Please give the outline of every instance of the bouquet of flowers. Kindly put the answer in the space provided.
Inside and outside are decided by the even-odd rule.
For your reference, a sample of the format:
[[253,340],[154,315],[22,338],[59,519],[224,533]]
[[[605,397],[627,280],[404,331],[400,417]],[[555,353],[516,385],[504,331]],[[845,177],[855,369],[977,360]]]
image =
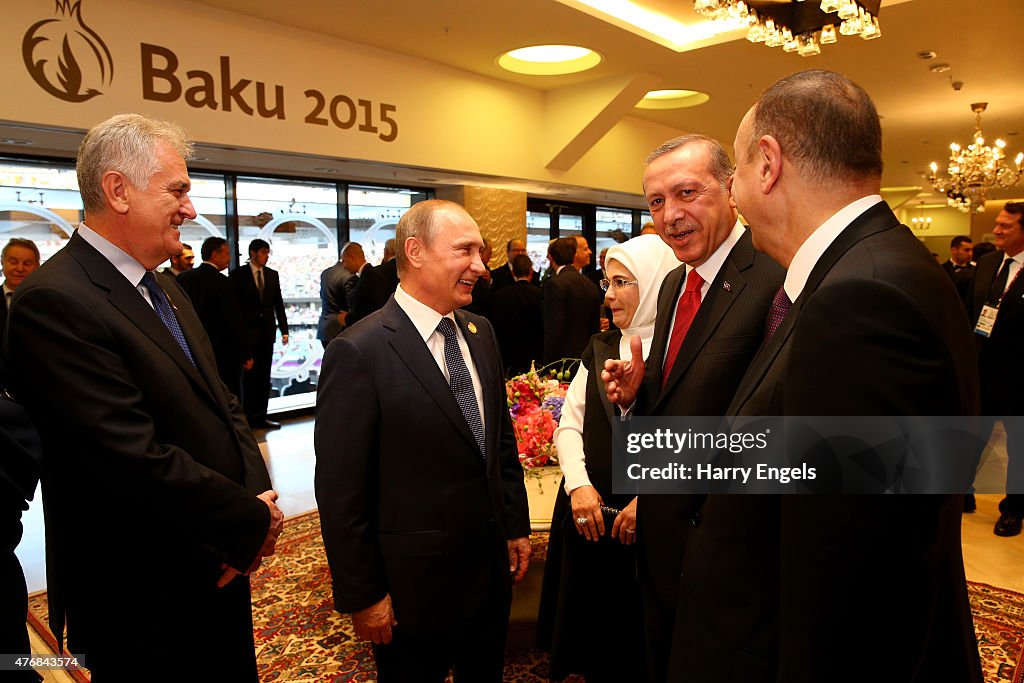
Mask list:
[[521,465],[528,474],[533,467],[558,464],[556,449],[552,441],[553,434],[559,423],[567,389],[578,360],[564,359],[537,370],[532,365],[529,372],[514,376],[506,382],[507,400],[515,434]]

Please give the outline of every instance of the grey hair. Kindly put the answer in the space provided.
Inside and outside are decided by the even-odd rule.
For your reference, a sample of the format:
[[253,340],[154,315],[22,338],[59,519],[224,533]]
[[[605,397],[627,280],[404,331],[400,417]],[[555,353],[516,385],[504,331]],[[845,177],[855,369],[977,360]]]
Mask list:
[[193,154],[193,144],[182,128],[173,123],[152,119],[136,114],[121,114],[112,117],[90,129],[80,146],[76,161],[79,186],[86,212],[102,211],[106,205],[102,187],[102,178],[108,171],[119,171],[137,188],[146,189],[151,178],[159,169],[155,151],[158,142],[163,142],[171,147],[187,161]]
[[667,141],[651,152],[645,160],[644,165],[648,165],[658,158],[691,144],[702,143],[706,145],[709,151],[710,160],[708,170],[719,183],[722,190],[725,191],[728,178],[734,173],[734,167],[724,147],[716,139],[700,134],[687,134]]

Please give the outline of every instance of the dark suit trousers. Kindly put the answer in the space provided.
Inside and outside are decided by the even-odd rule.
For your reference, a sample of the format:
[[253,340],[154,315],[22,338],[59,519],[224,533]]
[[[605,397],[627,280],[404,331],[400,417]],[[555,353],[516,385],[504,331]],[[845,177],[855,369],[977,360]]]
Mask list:
[[273,354],[274,335],[268,340],[264,339],[253,346],[253,367],[244,374],[242,400],[243,410],[248,420],[251,425],[258,425],[267,419],[267,408],[270,392],[270,379]]
[[373,645],[373,651],[378,670],[378,682],[383,683],[444,683],[448,670],[452,671],[454,683],[499,683],[503,680],[504,658],[510,603],[493,593],[492,598],[480,616],[467,622],[465,627],[457,633],[438,634],[404,633],[400,622],[394,629],[392,642],[387,645]]

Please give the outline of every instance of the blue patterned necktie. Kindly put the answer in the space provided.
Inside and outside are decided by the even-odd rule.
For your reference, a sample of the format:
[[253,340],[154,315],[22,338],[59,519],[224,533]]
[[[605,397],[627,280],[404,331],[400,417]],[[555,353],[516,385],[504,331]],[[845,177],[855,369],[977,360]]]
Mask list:
[[141,283],[149,293],[155,310],[161,320],[193,365],[195,362],[178,321],[174,314],[168,298],[157,282],[153,272],[147,271],[143,277]]
[[483,426],[472,382],[472,378],[458,343],[455,326],[450,318],[443,317],[436,328],[444,337],[444,349],[445,361],[449,375],[449,382],[456,400],[473,434],[483,456],[486,457]]

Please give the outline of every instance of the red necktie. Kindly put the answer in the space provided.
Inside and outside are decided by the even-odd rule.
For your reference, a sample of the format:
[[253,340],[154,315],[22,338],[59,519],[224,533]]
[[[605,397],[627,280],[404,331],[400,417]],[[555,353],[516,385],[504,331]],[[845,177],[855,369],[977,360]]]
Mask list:
[[684,291],[678,300],[674,325],[672,331],[663,369],[662,378],[662,388],[666,382],[686,334],[696,314],[701,302],[701,296],[700,291],[704,281],[695,268],[688,273]]

